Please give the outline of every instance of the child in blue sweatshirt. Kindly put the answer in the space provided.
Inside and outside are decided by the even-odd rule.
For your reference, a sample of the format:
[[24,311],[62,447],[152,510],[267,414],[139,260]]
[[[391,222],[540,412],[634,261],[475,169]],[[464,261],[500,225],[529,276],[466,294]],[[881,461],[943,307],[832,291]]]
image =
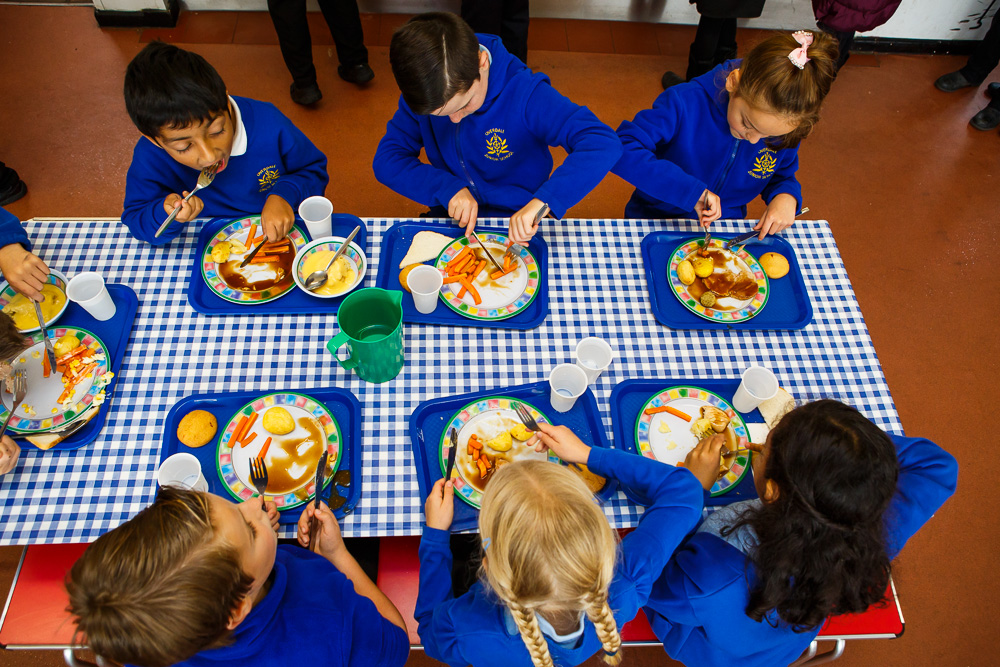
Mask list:
[[[575,104],[553,89],[546,75],[534,73],[509,53],[497,36],[475,34],[460,17],[447,13],[429,13],[416,16],[393,34],[389,58],[401,95],[399,106],[377,148],[373,164],[376,179],[400,194],[431,207],[433,216],[452,216],[470,235],[479,216],[509,216],[512,241],[525,244],[537,230],[537,219],[546,205],[557,219],[586,196],[603,178],[621,155],[621,141],[586,108]],[[561,166],[554,171],[549,146],[561,146],[569,153]],[[419,161],[422,148],[431,164]]]
[[754,479],[760,499],[732,504],[711,514],[674,554],[653,589],[646,610],[651,626],[671,657],[687,665],[741,667],[786,665],[796,660],[815,638],[828,615],[862,612],[882,598],[889,581],[890,563],[906,542],[955,491],[958,473],[956,459],[928,440],[886,435],[859,412],[837,401],[825,400],[804,405],[788,413],[771,432],[760,455],[753,457]]
[[336,666],[404,665],[410,648],[401,615],[346,550],[335,516],[324,503],[315,514],[311,507],[299,518],[299,542],[307,546],[310,516],[320,522],[315,553],[292,545],[277,545],[277,511],[271,502],[265,512],[257,496],[239,505],[207,493],[163,487],[152,506],[92,543],[73,567],[67,580],[71,612],[89,647],[104,658],[141,667],[243,665],[248,667],[293,664]]
[[31,244],[27,234],[18,218],[4,209],[0,207],[0,273],[17,292],[37,301],[42,299],[41,289],[47,280],[50,272],[45,262],[31,252]]
[[[165,244],[180,234],[184,225],[171,223],[158,238],[155,234],[170,213],[177,209],[176,223],[186,223],[203,214],[207,217],[233,217],[259,214],[268,240],[274,242],[290,232],[298,205],[309,196],[322,195],[329,181],[325,156],[272,104],[229,95],[222,80],[214,68],[200,56],[165,43],[152,42],[129,63],[125,79],[125,100],[128,113],[143,136],[136,145],[127,176],[123,220],[134,237],[152,244]],[[185,202],[183,198],[196,186],[201,170],[211,167],[217,169],[213,183]]]
[[687,83],[669,87],[655,101],[652,109],[642,111],[631,121],[622,122],[617,131],[625,150],[613,172],[637,187],[624,211],[627,218],[666,218],[697,217],[705,228],[717,218],[745,218],[747,204],[760,195],[768,207],[755,228],[761,239],[791,225],[802,204],[801,188],[795,176],[798,166],[798,146],[818,120],[821,105],[836,75],[837,42],[826,33],[800,33],[775,35],[761,42],[742,60],[729,61]]
[[[530,460],[506,464],[496,470],[486,489],[478,521],[484,549],[480,580],[467,593],[456,599],[451,586],[452,557],[449,548],[449,530],[453,516],[454,484],[438,480],[425,504],[426,525],[419,549],[420,581],[415,613],[419,635],[428,655],[453,666],[578,665],[603,647],[605,663],[616,666],[621,659],[619,628],[635,616],[667,559],[701,515],[703,492],[693,470],[669,467],[649,459],[615,450],[587,447],[567,427],[542,424],[537,449],[550,449],[567,463],[583,463],[600,476],[612,477],[652,499],[637,528],[618,545],[616,534],[580,477],[565,467],[545,461]],[[717,472],[720,444],[708,466],[711,474]]]

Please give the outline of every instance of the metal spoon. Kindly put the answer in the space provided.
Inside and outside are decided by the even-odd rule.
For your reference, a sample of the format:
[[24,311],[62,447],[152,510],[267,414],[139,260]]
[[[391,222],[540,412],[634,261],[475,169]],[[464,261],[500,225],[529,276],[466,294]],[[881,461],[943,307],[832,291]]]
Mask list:
[[309,291],[314,291],[326,283],[328,276],[328,271],[338,258],[342,255],[358,232],[362,228],[358,225],[350,234],[338,249],[334,256],[323,270],[318,270],[310,274],[304,282],[304,286]]

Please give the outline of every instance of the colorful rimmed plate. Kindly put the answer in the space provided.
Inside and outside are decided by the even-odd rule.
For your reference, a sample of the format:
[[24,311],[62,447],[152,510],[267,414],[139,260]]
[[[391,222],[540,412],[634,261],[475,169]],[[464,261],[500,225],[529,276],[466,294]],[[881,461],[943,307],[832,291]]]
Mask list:
[[[353,242],[347,247],[342,255],[355,273],[355,279],[349,287],[335,294],[322,294],[307,290],[304,283],[308,275],[303,269],[309,257],[319,252],[336,252],[343,244],[345,237],[336,236],[319,239],[308,244],[301,248],[295,258],[293,265],[293,277],[297,286],[304,292],[312,296],[326,299],[343,297],[356,288],[364,280],[368,266],[367,257],[361,248]],[[325,263],[320,260],[321,264],[317,270],[322,270]]]
[[[474,284],[481,297],[481,304],[475,305],[472,295],[467,294],[460,299],[458,294],[462,287],[457,284],[445,284],[441,290],[441,297],[449,308],[466,317],[478,320],[501,320],[515,316],[529,305],[538,294],[540,274],[539,266],[534,256],[526,246],[514,245],[518,269],[493,281],[488,275],[495,270],[490,263],[481,273]],[[460,237],[444,248],[434,264],[441,271],[466,246],[471,244],[468,238]],[[508,235],[493,233],[480,233],[479,237],[487,248],[494,250],[494,256],[499,260],[507,249]],[[477,243],[471,242],[473,249],[482,252]]]
[[[33,345],[12,360],[13,370],[25,369],[28,390],[25,399],[15,412],[9,426],[10,430],[20,433],[39,433],[61,428],[80,417],[94,402],[107,384],[109,379],[101,379],[111,369],[108,348],[96,335],[83,329],[74,327],[60,327],[49,329],[49,337],[53,342],[67,335],[73,335],[92,351],[92,363],[97,365],[76,385],[70,401],[61,405],[58,399],[65,389],[62,380],[62,374],[54,370],[46,379],[43,373],[44,343],[40,331],[30,336]],[[12,402],[12,395],[0,389],[0,423],[8,416]]]
[[[62,292],[62,305],[57,311],[46,316],[46,326],[49,327],[59,319],[65,311],[69,304],[66,294],[67,278],[61,272],[50,269],[50,273],[45,283],[53,286]],[[8,307],[18,294],[9,283],[3,282],[0,286],[0,310],[10,313]],[[32,321],[38,321],[34,314],[34,309],[30,301],[22,301],[22,308],[30,311]],[[25,328],[17,328],[22,333],[33,333],[40,330],[37,325]]]
[[[323,404],[308,396],[289,392],[280,392],[259,397],[242,407],[221,430],[217,447],[217,469],[223,485],[232,496],[241,502],[251,498],[257,493],[250,480],[250,459],[257,457],[269,436],[273,439],[265,458],[268,465],[269,489],[265,499],[274,501],[279,511],[299,506],[309,501],[315,493],[315,468],[322,450],[322,443],[302,451],[301,442],[311,434],[299,421],[307,418],[317,425],[319,434],[325,437],[328,454],[327,486],[339,467],[342,437],[340,429],[333,415]],[[287,435],[271,435],[263,426],[264,412],[276,405],[285,408],[296,422],[296,429]],[[250,442],[233,450],[231,438],[242,417],[254,413],[258,414],[253,426],[248,432],[256,434]],[[301,461],[291,454],[291,448],[304,456]],[[276,484],[281,484],[282,488],[271,493]]]
[[[269,302],[279,298],[295,288],[292,272],[295,253],[308,242],[304,234],[297,226],[292,228],[287,237],[292,241],[293,247],[288,256],[287,276],[276,285],[256,291],[246,291],[230,286],[220,274],[220,267],[212,257],[213,250],[219,243],[237,240],[245,245],[251,225],[256,225],[255,235],[259,236],[262,232],[260,224],[260,216],[237,220],[223,228],[210,239],[202,255],[201,269],[204,280],[210,291],[226,301],[244,305],[257,305]],[[244,258],[245,254],[232,254],[227,263],[231,264]],[[253,249],[248,247],[248,253]]]
[[[501,396],[481,399],[468,404],[460,410],[448,421],[442,436],[439,460],[442,475],[446,474],[448,457],[451,448],[450,433],[453,427],[457,432],[459,446],[452,474],[457,496],[476,509],[481,507],[483,491],[478,481],[480,475],[467,452],[468,441],[472,434],[478,434],[481,441],[485,442],[494,437],[506,426],[507,430],[515,424],[521,424],[513,407],[517,403],[524,405],[538,423],[551,423],[546,416],[528,402]],[[561,462],[551,451],[547,454],[536,453],[533,447],[527,449],[521,441],[513,440],[511,449],[501,455],[511,461],[531,458]]]
[[[746,424],[727,402],[714,393],[696,387],[679,386],[666,389],[651,397],[645,404],[639,414],[636,425],[636,445],[641,455],[672,465],[682,463],[699,440],[691,431],[691,426],[700,416],[700,407],[705,406],[714,406],[724,411],[730,418],[730,424],[725,433],[727,438],[726,445],[732,452],[733,447],[746,448],[749,438]],[[710,491],[712,496],[721,495],[740,482],[750,466],[750,452],[738,454],[732,461],[729,471],[717,480]],[[667,412],[661,412],[650,415],[644,411],[656,407],[668,406],[689,415],[693,420],[689,422]]]
[[[697,238],[688,241],[675,249],[670,258],[668,266],[667,277],[674,294],[687,309],[702,318],[721,323],[736,323],[746,321],[753,317],[765,307],[769,294],[769,287],[766,275],[757,260],[741,246],[737,248],[736,256],[741,265],[752,274],[758,285],[758,292],[751,299],[739,301],[727,297],[724,302],[736,307],[729,310],[705,307],[689,292],[689,288],[680,281],[677,272],[677,267],[680,262],[691,257],[703,244],[703,238]],[[722,249],[726,240],[712,238],[709,247]]]

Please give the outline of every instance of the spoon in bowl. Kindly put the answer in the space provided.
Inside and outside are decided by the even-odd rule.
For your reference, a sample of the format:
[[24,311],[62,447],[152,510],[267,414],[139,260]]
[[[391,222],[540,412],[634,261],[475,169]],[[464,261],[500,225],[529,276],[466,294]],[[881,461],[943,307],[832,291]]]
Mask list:
[[333,257],[323,270],[318,270],[313,272],[305,279],[304,284],[305,288],[309,291],[314,291],[326,283],[328,279],[328,271],[336,261],[345,251],[357,233],[360,231],[361,227],[357,226],[344,241],[338,249]]

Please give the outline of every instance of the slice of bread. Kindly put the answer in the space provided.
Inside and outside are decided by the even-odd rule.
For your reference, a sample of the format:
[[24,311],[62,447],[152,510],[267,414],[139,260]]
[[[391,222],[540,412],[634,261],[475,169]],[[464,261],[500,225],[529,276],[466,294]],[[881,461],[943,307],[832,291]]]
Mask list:
[[431,231],[426,230],[417,232],[406,254],[398,267],[403,268],[409,265],[426,262],[437,258],[440,253],[455,238]]
[[795,401],[793,397],[783,389],[779,388],[777,394],[772,398],[765,401],[758,406],[760,413],[769,427],[773,429],[784,415],[795,407]]

